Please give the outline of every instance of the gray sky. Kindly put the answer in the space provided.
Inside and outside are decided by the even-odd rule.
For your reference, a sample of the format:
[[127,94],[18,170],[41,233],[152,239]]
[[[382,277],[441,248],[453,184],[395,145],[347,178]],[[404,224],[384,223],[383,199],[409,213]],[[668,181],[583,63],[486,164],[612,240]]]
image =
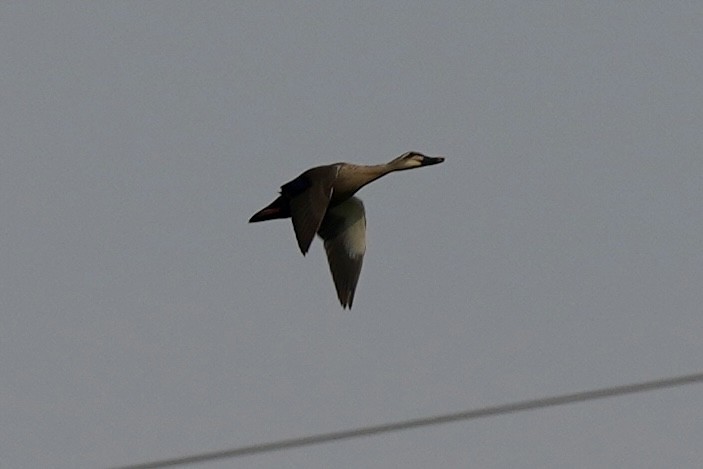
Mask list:
[[[114,466],[702,371],[703,357],[703,6],[696,2],[382,2],[149,2],[16,2],[0,6],[0,207],[2,242],[0,246],[0,451],[3,468],[85,468]],[[486,468],[699,467],[703,464],[703,388],[688,387],[257,456],[235,461],[242,467]],[[361,190],[368,217],[368,250],[352,312],[340,309],[319,240],[301,257],[289,220],[248,225],[249,216],[275,198],[279,186],[311,166],[340,161],[373,164],[387,161],[409,149],[448,157],[444,165],[392,175]],[[207,468],[233,467],[233,460],[203,464]]]

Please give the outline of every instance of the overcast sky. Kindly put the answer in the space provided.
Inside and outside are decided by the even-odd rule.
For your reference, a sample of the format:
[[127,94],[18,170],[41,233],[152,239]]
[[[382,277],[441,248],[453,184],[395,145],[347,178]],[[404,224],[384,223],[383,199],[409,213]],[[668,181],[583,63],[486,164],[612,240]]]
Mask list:
[[[13,2],[0,5],[0,464],[4,468],[95,468],[122,465],[703,371],[703,5],[699,2],[524,2],[314,1],[276,2]],[[204,468],[356,467],[605,468],[695,468],[703,466],[703,386],[692,386],[205,464]],[[368,248],[352,311],[340,308],[319,239],[305,258],[299,252],[289,219],[250,225],[247,218],[274,199],[280,185],[312,166],[343,161],[366,164],[383,163],[410,149],[448,158],[444,164],[389,176],[361,190],[368,222]]]

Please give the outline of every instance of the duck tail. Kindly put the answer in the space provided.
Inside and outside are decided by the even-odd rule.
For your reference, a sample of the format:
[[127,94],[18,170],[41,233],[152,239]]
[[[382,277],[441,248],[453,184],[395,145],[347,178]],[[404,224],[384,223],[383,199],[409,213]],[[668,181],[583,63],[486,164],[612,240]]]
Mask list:
[[249,223],[253,223],[275,219],[291,218],[291,214],[288,199],[283,196],[280,196],[266,207],[257,212],[249,219]]

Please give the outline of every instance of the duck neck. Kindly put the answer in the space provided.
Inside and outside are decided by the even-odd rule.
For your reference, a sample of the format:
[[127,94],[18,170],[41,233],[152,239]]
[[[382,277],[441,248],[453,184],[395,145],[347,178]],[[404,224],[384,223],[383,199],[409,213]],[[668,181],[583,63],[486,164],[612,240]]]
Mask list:
[[360,166],[360,170],[359,172],[369,179],[368,182],[371,182],[391,172],[395,171],[399,169],[392,161],[391,163],[375,165],[364,166]]
[[390,172],[397,170],[393,165],[387,164],[379,165],[351,165],[344,168],[345,175],[338,178],[336,183],[335,192],[332,199],[341,201],[353,195],[360,189],[366,185],[382,177]]

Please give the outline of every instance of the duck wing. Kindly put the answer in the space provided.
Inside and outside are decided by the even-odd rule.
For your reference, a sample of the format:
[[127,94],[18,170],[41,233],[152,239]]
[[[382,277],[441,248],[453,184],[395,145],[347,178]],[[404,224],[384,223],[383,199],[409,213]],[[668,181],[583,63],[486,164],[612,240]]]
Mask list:
[[351,308],[362,265],[366,247],[366,223],[364,206],[361,200],[355,197],[351,197],[345,201],[329,209],[322,222],[318,233],[323,240],[331,272],[338,296],[342,306]]
[[287,183],[281,187],[281,194],[288,199],[294,230],[299,247],[304,256],[308,252],[310,245],[321,224],[329,205],[333,190],[333,183],[339,170],[333,166],[323,166],[308,170],[297,178]]

